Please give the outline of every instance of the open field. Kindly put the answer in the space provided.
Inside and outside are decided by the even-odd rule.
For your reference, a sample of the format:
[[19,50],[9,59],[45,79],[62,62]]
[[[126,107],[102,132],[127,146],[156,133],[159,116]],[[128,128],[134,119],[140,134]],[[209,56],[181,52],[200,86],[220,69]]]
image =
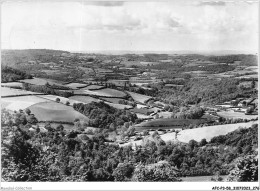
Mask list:
[[190,124],[195,125],[195,124],[198,125],[206,122],[206,120],[200,119],[199,120],[193,119],[174,119],[171,118],[167,119],[157,119],[145,122],[143,122],[139,124],[135,125],[135,127],[137,131],[141,131],[149,129],[169,129],[182,128],[186,126],[189,126]]
[[115,98],[101,98],[104,100],[115,104],[119,104],[119,101],[123,101],[125,99]]
[[82,114],[76,111],[71,107],[64,105],[60,103],[52,102],[47,102],[45,103],[41,103],[35,104],[29,107],[29,108],[38,120],[39,121],[44,121],[69,122],[74,122],[74,121],[77,117],[78,119],[88,121],[88,118]]
[[105,97],[109,97],[122,98],[126,96],[126,94],[124,92],[113,89],[107,88],[104,89],[92,91],[88,90],[78,90],[74,91],[74,94],[77,95],[81,95],[83,94],[96,96]]
[[[199,142],[200,140],[204,138],[208,141],[210,141],[213,137],[221,135],[225,135],[239,128],[239,127],[243,127],[248,128],[252,126],[252,124],[256,124],[259,122],[257,121],[250,121],[252,122],[244,123],[230,124],[213,126],[201,127],[203,128],[188,129],[180,131],[178,137],[177,137],[179,141],[187,143],[192,139]],[[176,133],[168,133],[160,136],[165,141],[167,141],[174,140],[175,134]]]
[[71,100],[73,100],[87,104],[93,102],[94,101],[95,102],[99,102],[103,100],[98,99],[88,96],[73,96],[68,98]]
[[49,102],[46,99],[35,96],[21,96],[17,97],[11,97],[3,98],[1,99],[1,103],[3,103],[3,105],[2,107],[12,111],[18,111],[20,109],[25,109],[30,106],[35,104],[45,102]]
[[104,86],[96,85],[89,85],[89,86],[82,88],[79,89],[83,90],[98,90],[104,88]]
[[49,79],[37,78],[32,78],[34,79],[30,79],[20,80],[20,82],[28,83],[34,85],[46,85],[44,84],[49,83],[50,85],[54,85],[53,84],[61,86],[62,84],[62,82],[57,82],[59,81]]
[[246,75],[237,77],[235,78],[258,78],[258,74],[254,74],[250,75]]
[[140,94],[127,91],[128,94],[137,102],[145,103],[147,101],[153,97],[149,96],[148,96]]
[[87,86],[87,84],[79,83],[71,83],[64,85],[68,87],[70,88],[75,89],[81,88]]
[[117,109],[123,109],[121,110],[125,109],[129,109],[133,108],[133,107],[129,105],[117,104],[112,103],[108,102],[104,102],[107,104]]
[[[182,181],[185,182],[212,182],[211,179],[213,176],[194,176],[192,177],[181,177]],[[226,176],[219,176],[222,177],[225,182],[225,179],[228,177]]]
[[[194,140],[198,142],[202,139],[204,138],[208,141],[210,141],[213,137],[221,135],[225,135],[233,131],[234,131],[240,127],[247,128],[251,127],[253,124],[257,124],[259,122],[257,121],[250,121],[252,122],[245,123],[229,124],[225,125],[209,126],[200,128],[190,129],[183,130],[178,133],[177,139],[175,139],[176,133],[174,132],[161,135],[162,140],[166,142],[169,141],[178,141],[182,142],[187,143],[191,140]],[[139,141],[132,141],[125,143],[119,146],[126,146],[130,144],[135,145],[141,145],[143,141],[141,140],[137,140]]]
[[9,82],[7,83],[1,83],[1,86],[4,87],[18,88],[22,88],[22,86],[23,86],[21,82]]
[[217,112],[218,115],[225,118],[236,119],[255,119],[259,116],[257,115],[244,115],[246,114],[241,112],[227,111],[220,111],[222,112]]
[[19,89],[15,89],[6,87],[1,87],[1,97],[13,97],[17,96],[32,95],[40,95],[44,93],[39,93],[23,90]]

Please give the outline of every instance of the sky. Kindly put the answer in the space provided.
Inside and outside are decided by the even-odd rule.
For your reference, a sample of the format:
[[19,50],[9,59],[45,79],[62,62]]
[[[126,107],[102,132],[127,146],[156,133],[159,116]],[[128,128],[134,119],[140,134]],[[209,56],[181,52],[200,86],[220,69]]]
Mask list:
[[1,6],[1,48],[6,49],[50,49],[74,51],[113,51],[117,50],[126,51],[213,51],[229,50],[258,52],[258,38],[259,34],[258,19],[259,6],[258,1],[237,1],[233,2],[217,1],[202,1],[176,0],[159,2],[151,1],[137,1],[133,2],[113,1],[42,1],[3,2]]

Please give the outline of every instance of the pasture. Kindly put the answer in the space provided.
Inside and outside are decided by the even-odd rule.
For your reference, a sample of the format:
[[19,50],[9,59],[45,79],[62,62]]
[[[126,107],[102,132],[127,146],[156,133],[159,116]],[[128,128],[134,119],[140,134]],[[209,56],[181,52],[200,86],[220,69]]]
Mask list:
[[[188,129],[180,131],[178,136],[177,137],[178,141],[182,142],[187,143],[192,139],[198,142],[202,140],[201,139],[205,138],[208,141],[210,141],[213,137],[221,135],[225,135],[239,128],[239,127],[248,128],[252,126],[252,124],[256,124],[259,122],[257,121],[253,121],[246,123],[228,124],[222,125],[210,126],[192,129]],[[160,136],[165,141],[169,141],[174,140],[175,134],[176,133],[168,133]]]
[[126,91],[134,100],[134,101],[142,103],[144,103],[153,97],[149,96],[148,96],[132,92]]
[[127,95],[123,92],[118,90],[107,88],[104,89],[92,91],[90,90],[78,90],[74,91],[74,94],[77,95],[82,95],[82,94],[95,96],[102,97],[110,97],[119,98],[123,98]]
[[254,119],[255,119],[259,116],[257,115],[244,115],[246,114],[241,112],[227,111],[220,111],[222,112],[217,112],[218,115],[225,118],[234,119],[249,119],[247,120]]
[[1,86],[4,87],[17,88],[22,88],[23,86],[21,82],[10,82],[6,83],[1,83]]
[[96,85],[88,85],[87,87],[79,88],[82,90],[98,90],[104,88],[104,86]]
[[14,97],[18,96],[31,95],[40,95],[44,93],[40,93],[28,91],[19,89],[15,89],[6,87],[1,87],[1,97]]
[[79,83],[71,83],[64,85],[68,87],[70,87],[68,88],[75,89],[82,88],[87,86],[87,84]]
[[179,119],[167,118],[165,119],[157,119],[140,123],[140,124],[135,125],[135,127],[137,131],[141,131],[151,129],[157,130],[158,129],[177,129],[182,128],[186,126],[189,126],[190,124],[194,125],[198,125],[202,123],[204,123],[207,121],[204,119]]
[[68,122],[73,123],[75,119],[79,119],[83,121],[88,121],[88,117],[87,117],[80,113],[74,110],[73,108],[60,103],[52,102],[44,102],[46,103],[41,103],[35,104],[29,107],[29,108],[38,120],[39,121],[43,121],[62,122]]
[[25,109],[30,106],[35,104],[45,102],[49,102],[46,99],[35,96],[20,96],[18,97],[9,97],[3,98],[1,99],[1,103],[3,103],[2,107],[9,110],[14,111],[18,111],[20,109],[24,110]]
[[26,83],[34,85],[46,85],[44,84],[49,83],[51,85],[55,85],[53,84],[61,86],[62,84],[63,83],[55,80],[48,79],[38,78],[32,78],[34,79],[30,79],[20,80],[20,82]]
[[87,104],[93,102],[94,101],[95,102],[99,102],[103,100],[98,99],[88,96],[73,96],[68,98],[71,100],[72,100],[80,102]]

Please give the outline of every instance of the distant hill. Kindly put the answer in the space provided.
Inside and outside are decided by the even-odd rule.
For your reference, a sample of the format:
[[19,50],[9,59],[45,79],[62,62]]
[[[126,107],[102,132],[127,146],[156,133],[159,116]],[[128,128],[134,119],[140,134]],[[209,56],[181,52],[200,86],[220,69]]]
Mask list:
[[2,50],[1,55],[1,65],[9,66],[10,67],[14,67],[19,64],[26,63],[27,63],[30,61],[38,63],[39,62],[48,62],[53,61],[63,53],[70,53],[66,51],[55,50],[43,49],[26,49],[24,50]]

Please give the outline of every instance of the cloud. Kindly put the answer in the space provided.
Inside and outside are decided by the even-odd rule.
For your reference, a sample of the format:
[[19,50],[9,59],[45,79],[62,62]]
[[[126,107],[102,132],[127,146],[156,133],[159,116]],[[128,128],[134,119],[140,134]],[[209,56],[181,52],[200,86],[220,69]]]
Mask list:
[[200,1],[199,6],[224,6],[227,4],[223,1],[203,1],[205,2],[201,2]]
[[86,5],[101,6],[107,7],[122,6],[123,6],[124,2],[122,1],[93,1],[91,2],[82,2]]

